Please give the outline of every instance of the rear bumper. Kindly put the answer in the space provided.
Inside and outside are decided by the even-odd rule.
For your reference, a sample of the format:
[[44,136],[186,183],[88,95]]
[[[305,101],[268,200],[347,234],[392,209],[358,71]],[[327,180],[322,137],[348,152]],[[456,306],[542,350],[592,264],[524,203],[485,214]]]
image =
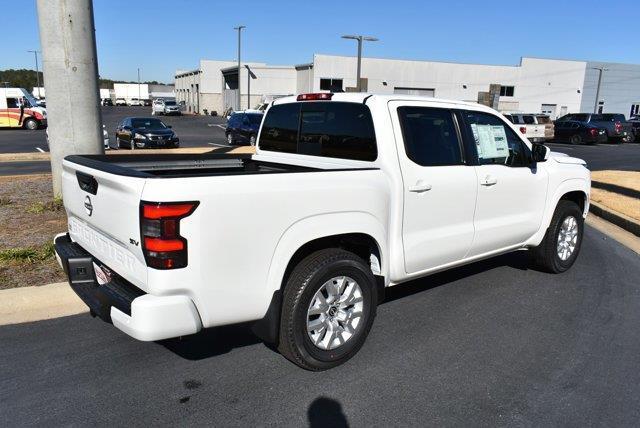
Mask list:
[[68,234],[59,234],[54,240],[56,257],[67,275],[71,287],[93,313],[134,338],[143,341],[152,341],[166,339],[195,333],[202,329],[200,317],[191,299],[184,295],[158,296],[146,294],[113,272],[110,281],[100,286],[96,279],[94,264],[101,266],[100,262],[79,245],[71,240]]

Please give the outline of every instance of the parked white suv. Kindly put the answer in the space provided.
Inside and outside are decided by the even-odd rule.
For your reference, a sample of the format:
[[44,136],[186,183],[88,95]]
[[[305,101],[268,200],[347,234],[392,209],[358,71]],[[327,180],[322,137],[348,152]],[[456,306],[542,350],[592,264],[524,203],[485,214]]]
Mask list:
[[152,108],[152,115],[181,115],[182,111],[180,105],[174,100],[157,99],[153,101]]
[[583,223],[589,207],[590,173],[582,160],[552,153],[543,145],[529,143],[497,111],[475,104],[401,95],[378,96],[355,93],[321,93],[278,99],[268,108],[259,133],[255,155],[221,154],[144,156],[69,156],[64,160],[63,195],[70,231],[55,238],[56,251],[74,290],[96,314],[134,338],[149,341],[193,334],[204,328],[253,320],[261,338],[274,342],[284,356],[305,369],[322,370],[344,363],[360,349],[373,323],[377,306],[386,288],[439,271],[511,251],[530,250],[538,267],[556,273],[570,269],[578,255],[583,235]]

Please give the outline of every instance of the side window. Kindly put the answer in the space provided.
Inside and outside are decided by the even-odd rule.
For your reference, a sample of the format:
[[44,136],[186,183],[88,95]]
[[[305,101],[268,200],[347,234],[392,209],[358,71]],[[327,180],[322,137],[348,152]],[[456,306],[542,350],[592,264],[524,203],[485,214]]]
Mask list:
[[535,124],[535,120],[534,116],[528,115],[524,115],[523,118],[524,123],[527,124]]
[[18,99],[19,98],[7,98],[7,108],[19,108],[20,106]]
[[479,164],[501,164],[512,167],[528,167],[531,163],[531,153],[529,149],[515,133],[508,124],[498,117],[488,113],[473,111],[465,111],[463,115],[465,119],[469,134],[473,136],[477,150]]
[[451,110],[422,107],[399,107],[398,112],[406,153],[409,158],[418,165],[427,166],[459,165],[463,163],[462,153]]
[[300,104],[296,103],[287,103],[289,104],[275,105],[270,108],[265,118],[260,137],[260,148],[265,150],[289,153],[297,153],[297,138],[300,108]]

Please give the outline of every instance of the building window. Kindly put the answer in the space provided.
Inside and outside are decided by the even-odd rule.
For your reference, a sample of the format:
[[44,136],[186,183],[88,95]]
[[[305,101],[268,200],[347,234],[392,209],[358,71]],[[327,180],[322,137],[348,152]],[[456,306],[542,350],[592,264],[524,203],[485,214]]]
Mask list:
[[333,92],[343,92],[343,80],[341,79],[334,79],[322,78],[324,79],[320,79],[320,89],[323,90],[327,90]]
[[500,96],[504,96],[513,97],[514,95],[514,86],[501,86],[500,91]]

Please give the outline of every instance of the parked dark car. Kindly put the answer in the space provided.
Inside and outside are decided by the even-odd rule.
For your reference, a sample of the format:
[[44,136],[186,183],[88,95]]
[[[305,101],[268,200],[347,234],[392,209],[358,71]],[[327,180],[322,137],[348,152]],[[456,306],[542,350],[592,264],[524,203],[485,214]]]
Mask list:
[[555,122],[555,141],[561,141],[568,142],[572,144],[584,144],[603,143],[607,142],[606,130],[589,123],[571,120],[567,121]]
[[575,114],[568,114],[556,120],[556,127],[559,122],[566,121],[577,121],[590,124],[600,128],[604,128],[609,142],[620,143],[632,140],[632,130],[631,126],[626,120],[624,114],[606,113],[599,114],[589,113],[577,113]]
[[231,115],[227,123],[226,134],[227,140],[229,145],[240,143],[247,143],[253,146],[255,145],[257,136],[264,114],[257,112],[236,112]]
[[134,117],[129,117],[122,120],[118,126],[115,133],[117,148],[177,148],[179,145],[179,139],[171,127],[164,124],[161,120],[156,118]]
[[103,107],[104,106],[114,106],[114,104],[111,98],[104,98],[101,103]]

